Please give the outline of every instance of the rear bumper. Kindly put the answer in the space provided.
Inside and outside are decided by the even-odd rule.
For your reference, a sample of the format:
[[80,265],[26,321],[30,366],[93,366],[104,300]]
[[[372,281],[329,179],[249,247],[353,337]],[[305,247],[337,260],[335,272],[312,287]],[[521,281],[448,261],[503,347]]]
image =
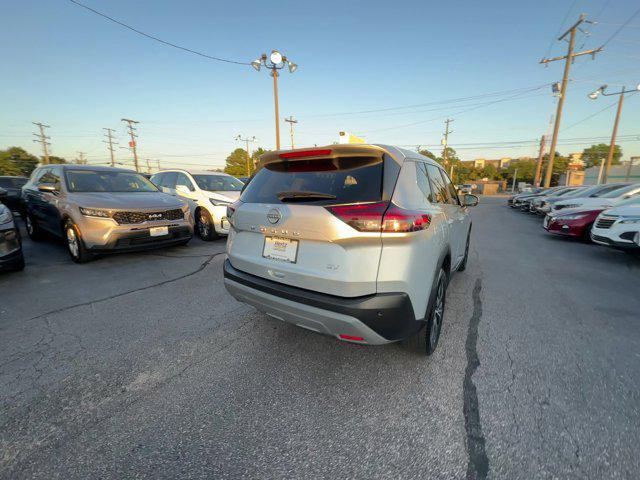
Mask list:
[[97,245],[87,248],[90,251],[96,253],[106,253],[124,251],[136,251],[159,248],[176,244],[192,238],[193,234],[193,229],[189,226],[184,225],[180,226],[168,226],[168,235],[157,237],[151,237],[148,228],[144,229],[132,230],[117,232],[112,232],[107,243],[102,245]]
[[383,293],[351,298],[330,295],[293,287],[242,272],[235,269],[227,259],[224,264],[224,276],[225,286],[231,295],[238,300],[252,305],[261,311],[281,320],[321,333],[349,341],[339,335],[363,338],[358,342],[377,345],[405,339],[415,333],[423,326],[423,320],[414,318],[412,303],[406,293]]

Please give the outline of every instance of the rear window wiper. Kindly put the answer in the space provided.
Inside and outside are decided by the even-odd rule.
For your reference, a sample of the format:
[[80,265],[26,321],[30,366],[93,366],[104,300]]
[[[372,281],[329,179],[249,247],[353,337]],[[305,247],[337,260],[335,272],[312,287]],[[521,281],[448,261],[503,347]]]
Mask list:
[[282,191],[277,194],[278,199],[283,202],[302,202],[306,201],[327,200],[333,200],[337,198],[335,195],[320,192],[306,191]]

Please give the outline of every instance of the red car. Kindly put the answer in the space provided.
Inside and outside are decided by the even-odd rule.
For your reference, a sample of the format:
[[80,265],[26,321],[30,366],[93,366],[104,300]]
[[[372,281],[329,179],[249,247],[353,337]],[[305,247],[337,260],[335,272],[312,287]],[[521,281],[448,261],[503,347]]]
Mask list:
[[598,215],[608,207],[602,206],[593,206],[585,209],[576,208],[572,209],[562,210],[553,215],[546,215],[543,221],[543,226],[549,233],[571,237],[582,238],[589,240],[589,236],[591,228]]

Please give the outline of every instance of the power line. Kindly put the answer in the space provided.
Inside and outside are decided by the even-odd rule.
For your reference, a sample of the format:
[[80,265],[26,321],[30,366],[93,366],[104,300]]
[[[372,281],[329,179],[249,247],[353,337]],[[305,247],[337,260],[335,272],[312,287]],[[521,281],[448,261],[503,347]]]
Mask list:
[[[455,116],[487,106],[516,99],[527,98],[522,96],[530,91],[538,90],[544,87],[548,86],[548,84],[543,85],[543,86],[505,98],[479,104],[470,108],[466,108],[462,110],[453,113],[452,115]],[[436,117],[421,121],[390,127],[365,131],[358,131],[355,133],[363,134],[372,133],[408,127],[442,119],[447,117],[438,116]],[[535,97],[539,95],[531,95]]]
[[[618,104],[617,100],[594,113],[574,123],[569,126],[562,129],[563,132],[584,122],[592,118],[609,109]],[[630,97],[636,94],[638,92],[635,92],[628,96]]]
[[640,8],[639,8],[612,34],[603,44],[602,47],[606,46],[606,45],[614,39],[624,28],[640,14]]
[[560,35],[561,30],[569,16],[573,10],[578,0],[573,0],[573,1],[566,12],[558,28],[556,33],[550,42],[544,57],[548,57],[555,42],[557,37]]
[[94,9],[75,0],[68,0],[72,3],[104,18],[136,33],[150,39],[171,47],[181,50],[212,60],[228,63],[243,65],[250,65],[250,63],[231,60],[213,56],[184,47],[164,40],[152,35],[148,34],[122,22]]

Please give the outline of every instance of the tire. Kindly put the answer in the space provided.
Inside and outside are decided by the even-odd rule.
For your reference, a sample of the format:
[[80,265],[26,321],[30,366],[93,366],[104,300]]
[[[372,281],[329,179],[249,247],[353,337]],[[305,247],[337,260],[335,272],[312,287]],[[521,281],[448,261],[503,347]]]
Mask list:
[[465,271],[467,263],[469,251],[470,239],[470,231],[469,231],[466,242],[465,252],[464,257],[462,261],[459,265],[457,269],[458,272],[462,272]]
[[64,238],[70,258],[76,263],[84,263],[90,260],[93,256],[87,251],[78,228],[71,220],[67,220],[64,226]]
[[209,212],[206,209],[202,208],[197,211],[195,223],[196,231],[198,235],[202,240],[206,241],[210,241],[218,239],[219,237],[218,233],[216,232],[213,220]]
[[422,327],[418,333],[403,342],[406,347],[411,350],[429,356],[434,353],[440,337],[444,312],[446,301],[446,291],[448,283],[448,277],[444,269],[440,268],[431,294],[426,316],[427,320],[426,325]]
[[29,237],[32,241],[39,241],[42,239],[43,233],[41,229],[37,224],[37,223],[31,214],[25,213],[24,220],[27,233]]
[[14,263],[11,267],[10,270],[15,272],[24,270],[25,266],[25,262],[23,254],[21,253],[19,257]]
[[583,242],[588,243],[593,243],[591,239],[591,231],[593,226],[593,222],[586,227],[584,232],[583,233],[582,238]]

